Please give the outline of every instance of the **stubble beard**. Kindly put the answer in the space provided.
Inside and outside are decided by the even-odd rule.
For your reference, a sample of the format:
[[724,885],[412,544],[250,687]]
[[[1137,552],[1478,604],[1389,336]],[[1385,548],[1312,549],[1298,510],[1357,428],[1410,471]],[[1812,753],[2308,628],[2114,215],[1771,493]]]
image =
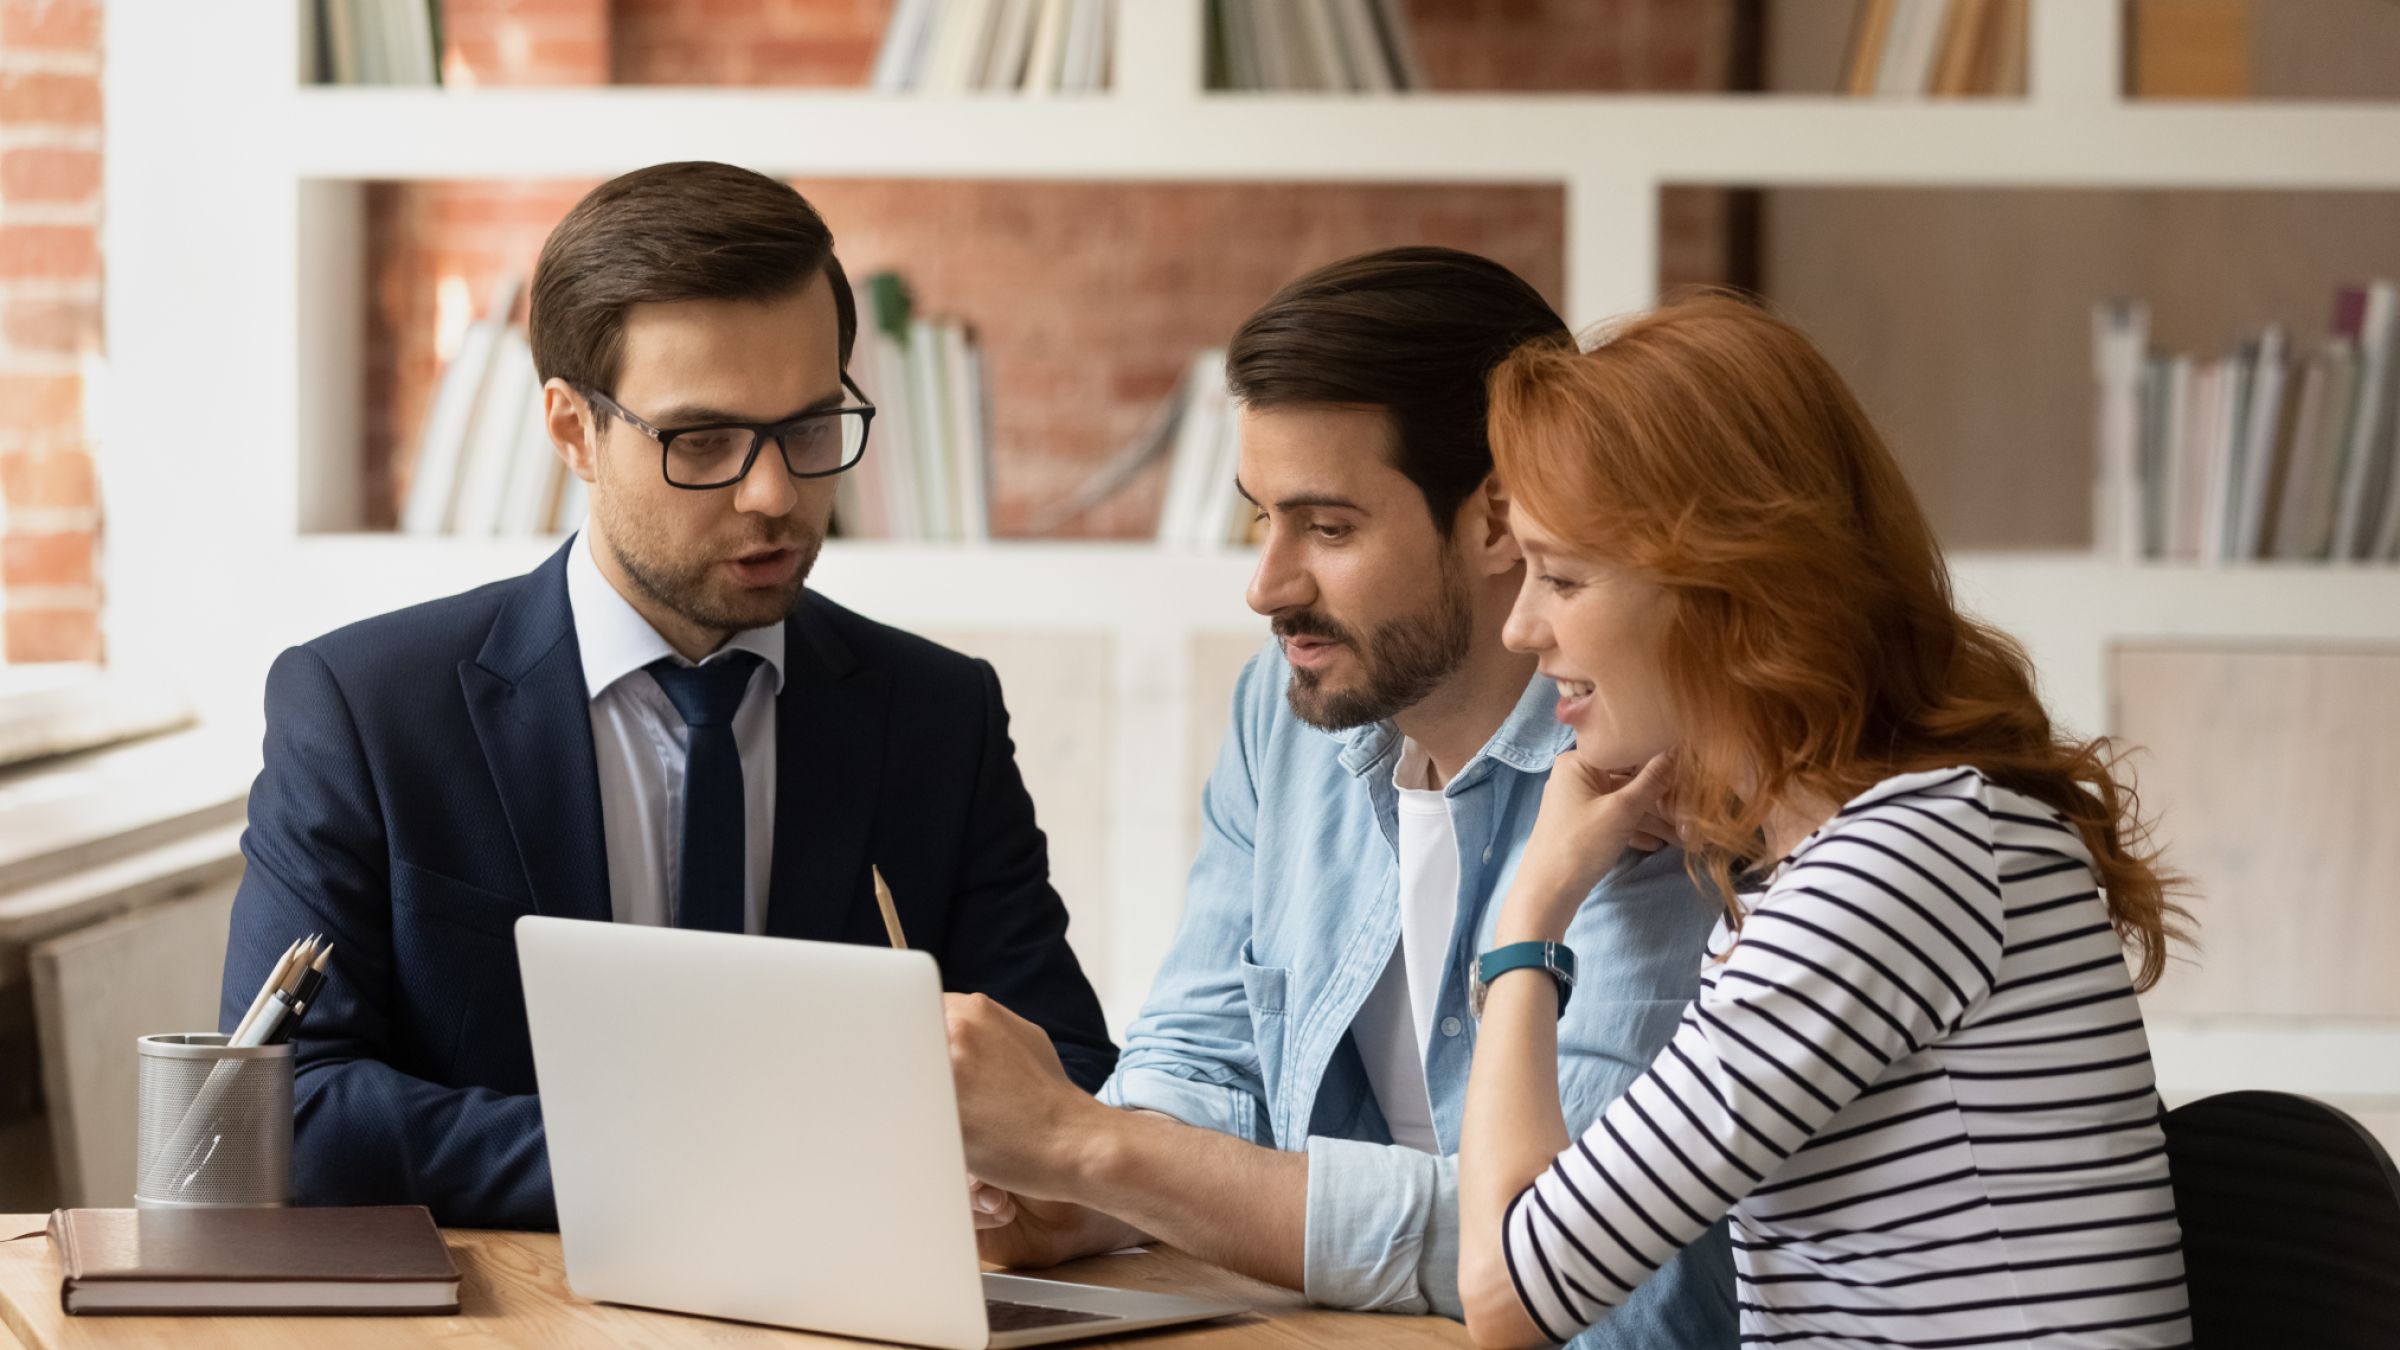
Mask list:
[[1273,627],[1278,636],[1316,636],[1344,642],[1364,672],[1357,685],[1330,687],[1318,671],[1292,667],[1286,699],[1295,716],[1309,725],[1325,731],[1342,731],[1387,720],[1421,701],[1465,663],[1473,643],[1473,614],[1464,579],[1445,553],[1440,567],[1434,603],[1423,611],[1389,621],[1359,633],[1311,611],[1278,619]]

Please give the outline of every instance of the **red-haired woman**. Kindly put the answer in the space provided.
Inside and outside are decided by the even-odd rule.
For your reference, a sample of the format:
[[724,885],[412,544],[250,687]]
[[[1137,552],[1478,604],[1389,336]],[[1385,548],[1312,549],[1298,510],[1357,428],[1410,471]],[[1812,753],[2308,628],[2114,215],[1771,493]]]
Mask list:
[[[1462,1289],[1471,1332],[1485,1346],[1563,1340],[1598,1320],[1675,1251],[1730,1214],[1744,1344],[1989,1347],[2172,1346],[2190,1343],[2180,1242],[2137,990],[2157,980],[2181,917],[2104,743],[2065,739],[2045,717],[2022,649],[1956,610],[1939,550],[1893,459],[1836,373],[1797,331],[1759,308],[1711,295],[1635,317],[1591,350],[1523,348],[1492,377],[1492,445],[1529,567],[1506,637],[1556,681],[1578,748],[1559,762],[1476,984],[1483,1003],[1461,1144]],[[1706,951],[1703,989],[1665,1053],[1579,1140],[1564,1129],[1555,1075],[1554,1023],[1573,977],[1559,943],[1580,900],[1662,800],[1729,909]]]

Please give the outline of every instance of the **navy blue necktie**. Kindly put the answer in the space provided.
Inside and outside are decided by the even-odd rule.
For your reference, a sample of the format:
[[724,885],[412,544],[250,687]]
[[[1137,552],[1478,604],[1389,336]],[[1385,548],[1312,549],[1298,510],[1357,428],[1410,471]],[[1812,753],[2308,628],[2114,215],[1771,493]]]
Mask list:
[[749,652],[737,652],[694,668],[663,658],[647,668],[688,726],[676,926],[687,929],[739,933],[745,930],[746,807],[741,760],[732,724],[760,658]]

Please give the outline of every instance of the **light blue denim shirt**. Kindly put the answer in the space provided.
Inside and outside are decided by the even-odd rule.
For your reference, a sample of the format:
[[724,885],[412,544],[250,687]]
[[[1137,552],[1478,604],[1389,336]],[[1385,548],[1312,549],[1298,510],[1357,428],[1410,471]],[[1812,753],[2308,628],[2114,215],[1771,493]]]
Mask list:
[[[1467,1005],[1468,963],[1489,946],[1499,907],[1533,825],[1551,764],[1572,737],[1551,715],[1556,688],[1537,675],[1501,728],[1445,788],[1460,852],[1458,909],[1425,1069],[1441,1157],[1393,1144],[1349,1030],[1399,941],[1396,792],[1391,779],[1403,738],[1387,723],[1330,735],[1297,720],[1285,700],[1289,670],[1273,642],[1247,666],[1235,695],[1232,723],[1203,797],[1204,829],[1177,935],[1101,1098],[1309,1156],[1304,1293],[1317,1303],[1347,1308],[1460,1317],[1455,1154],[1476,1029]],[[1651,1063],[1697,990],[1703,944],[1718,911],[1684,876],[1681,854],[1669,851],[1622,862],[1600,882],[1567,934],[1581,974],[1560,1025],[1560,1077],[1567,1127],[1577,1136]],[[1574,1342],[1580,1347],[1726,1347],[1738,1342],[1730,1258],[1722,1225],[1664,1267],[1605,1323]]]

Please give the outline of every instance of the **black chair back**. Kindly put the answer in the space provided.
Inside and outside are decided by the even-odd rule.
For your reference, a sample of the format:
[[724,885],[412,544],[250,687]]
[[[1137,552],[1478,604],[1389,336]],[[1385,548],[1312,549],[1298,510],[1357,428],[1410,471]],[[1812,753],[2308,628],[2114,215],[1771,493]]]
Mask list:
[[2400,1344],[2400,1172],[2375,1138],[2346,1113],[2304,1097],[2268,1091],[2240,1091],[2209,1097],[2166,1113],[2164,1130],[2181,1228],[2196,1350],[2267,1350],[2271,1347],[2306,1347],[2310,1350],[2391,1350]]

